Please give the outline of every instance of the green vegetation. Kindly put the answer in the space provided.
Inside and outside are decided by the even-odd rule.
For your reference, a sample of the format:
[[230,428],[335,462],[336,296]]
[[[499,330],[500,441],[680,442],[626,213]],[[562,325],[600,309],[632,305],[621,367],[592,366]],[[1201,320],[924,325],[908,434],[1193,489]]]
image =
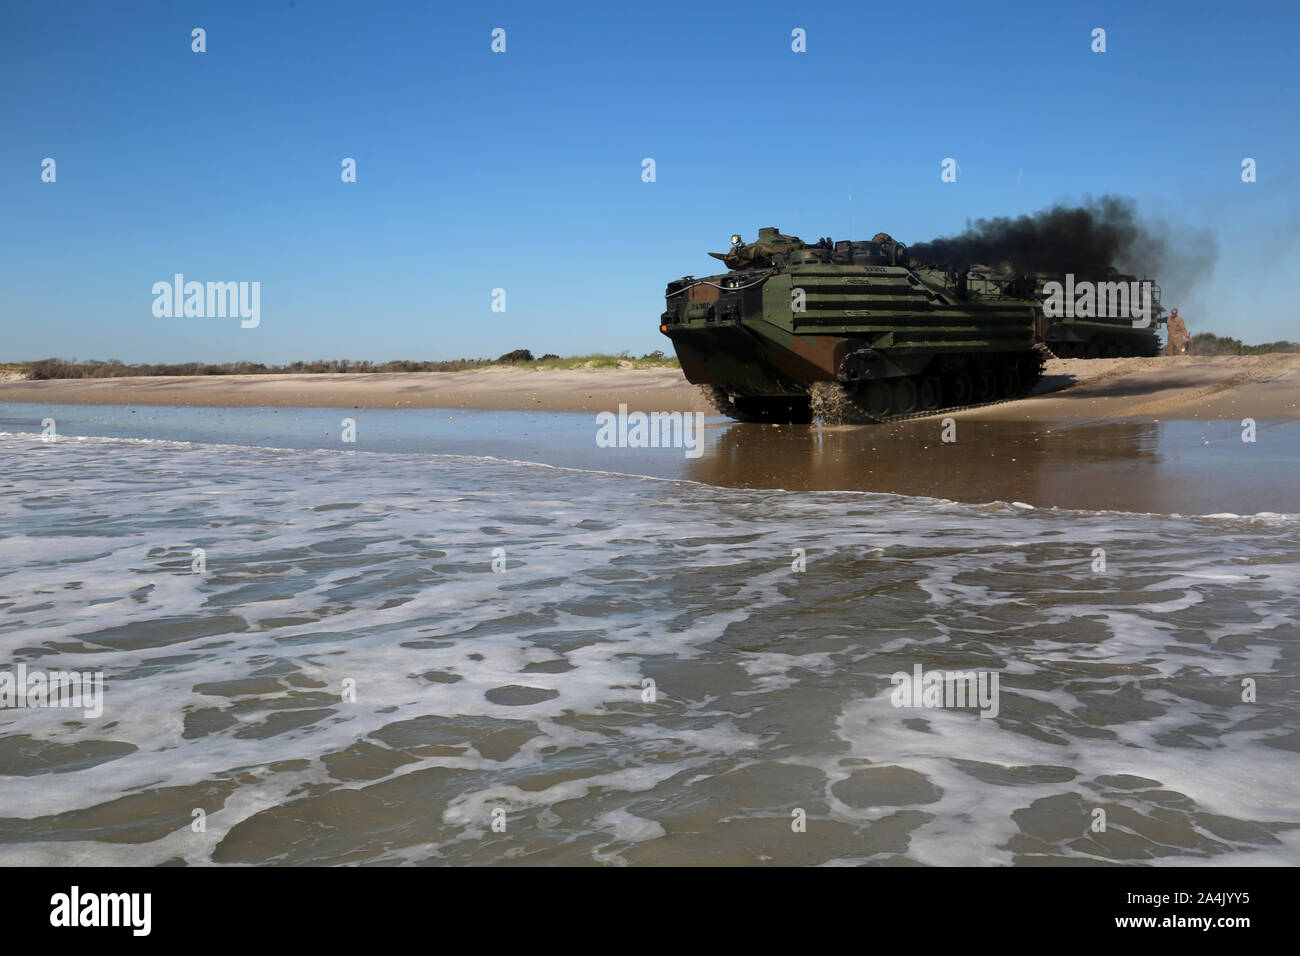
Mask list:
[[665,356],[662,351],[657,350],[634,359],[626,351],[615,355],[596,353],[562,358],[554,355],[547,355],[532,363],[532,367],[548,369],[603,368],[631,367],[636,368],[679,368],[680,364],[675,356]]
[[401,360],[378,363],[343,360],[322,360],[276,365],[246,362],[215,364],[196,363],[128,365],[116,359],[105,361],[50,358],[31,362],[0,364],[0,371],[22,372],[30,379],[112,378],[134,376],[246,375],[257,374],[357,374],[387,372],[441,372],[483,368],[501,365],[541,369],[608,368],[678,368],[676,357],[667,357],[659,350],[634,359],[626,351],[617,355],[593,354],[563,358],[551,353],[536,360],[526,348],[504,354],[495,362],[485,359],[461,359],[446,361],[415,361]]
[[1220,355],[1250,355],[1270,353],[1291,353],[1300,352],[1300,344],[1284,340],[1258,345],[1247,345],[1235,338],[1218,336],[1212,333],[1205,332],[1192,335],[1188,354],[1209,356]]
[[132,376],[172,376],[316,373],[420,372],[435,371],[454,371],[491,365],[491,361],[466,359],[438,362],[392,361],[387,363],[353,362],[346,360],[321,360],[269,366],[261,363],[241,362],[217,364],[194,363],[129,365],[117,360],[104,361],[49,358],[23,364],[30,379],[108,378]]

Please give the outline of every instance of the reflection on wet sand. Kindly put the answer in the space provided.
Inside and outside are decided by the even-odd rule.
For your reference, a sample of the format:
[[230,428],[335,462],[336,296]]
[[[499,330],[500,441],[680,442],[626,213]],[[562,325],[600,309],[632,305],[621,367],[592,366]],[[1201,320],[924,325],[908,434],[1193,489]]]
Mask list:
[[1159,513],[1300,512],[1300,497],[1291,476],[1299,460],[1294,429],[1273,429],[1271,445],[1245,444],[1231,425],[1190,422],[1107,422],[1071,425],[961,419],[955,422],[955,442],[942,442],[943,418],[926,418],[884,426],[784,427],[734,424],[722,425],[704,458],[687,463],[687,478],[721,486],[802,490],[853,490],[928,496],[968,502],[1019,501],[1041,507]]
[[[381,453],[404,452],[526,461],[588,471],[692,480],[725,487],[868,491],[934,497],[966,502],[1019,501],[1040,507],[1192,514],[1275,512],[1300,515],[1300,418],[1258,419],[1254,442],[1244,442],[1240,417],[1217,421],[1028,417],[1028,404],[1008,403],[952,416],[956,441],[942,442],[945,415],[875,426],[786,426],[739,424],[717,416],[707,420],[702,457],[679,447],[600,447],[598,419],[588,414],[413,409],[360,411],[325,408],[192,408],[0,404],[0,432],[40,433],[45,417],[57,419],[60,437],[93,436],[306,449],[316,448]],[[357,418],[359,439],[355,446],[340,443],[339,422],[344,413]]]

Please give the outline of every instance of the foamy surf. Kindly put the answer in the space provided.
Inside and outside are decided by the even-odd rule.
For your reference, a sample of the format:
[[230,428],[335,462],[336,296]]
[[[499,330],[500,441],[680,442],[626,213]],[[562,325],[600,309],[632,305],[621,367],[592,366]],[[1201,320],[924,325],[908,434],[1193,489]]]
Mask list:
[[[1074,513],[869,494],[750,491],[454,455],[392,454],[108,440],[51,443],[5,434],[0,577],[0,645],[12,665],[104,673],[104,716],[39,707],[0,710],[0,861],[19,862],[791,862],[1029,863],[1059,860],[1295,863],[1300,812],[1285,782],[1295,777],[1297,532],[1293,521]],[[965,709],[894,707],[889,677],[916,667],[997,673],[1002,694],[996,718]],[[1242,700],[1244,680],[1258,685],[1255,702]]]

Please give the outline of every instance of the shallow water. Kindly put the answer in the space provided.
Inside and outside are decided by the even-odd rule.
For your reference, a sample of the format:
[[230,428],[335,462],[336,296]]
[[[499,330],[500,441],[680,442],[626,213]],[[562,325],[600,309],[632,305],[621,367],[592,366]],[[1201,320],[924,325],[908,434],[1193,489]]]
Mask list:
[[[337,410],[153,410],[134,436],[77,438],[75,431],[124,434],[123,409],[59,411],[60,441],[40,442],[26,407],[0,409],[0,645],[7,668],[103,672],[103,716],[72,708],[0,709],[0,863],[760,863],[1027,864],[1047,862],[1300,863],[1296,591],[1300,580],[1300,523],[1285,515],[1187,517],[1059,510],[844,491],[779,491],[700,484],[774,430],[715,427],[698,462],[675,450],[595,449],[590,417],[365,412],[357,450],[339,449]],[[894,707],[890,675],[919,668],[998,674],[997,709]],[[1243,680],[1256,682],[1257,701],[1243,702]]]
[[[712,416],[704,429],[705,454],[691,458],[683,448],[599,448],[593,414],[419,409],[137,407],[0,403],[0,431],[40,434],[42,420],[54,419],[59,435],[139,438],[276,447],[486,456],[613,473],[684,479],[737,488],[872,491],[970,502],[1021,501],[1040,507],[1187,514],[1300,512],[1300,420],[1258,422],[1255,442],[1243,442],[1238,422],[1157,421],[1060,423],[957,418],[949,442],[944,442],[944,419],[928,418],[882,427],[743,426]],[[341,441],[345,418],[355,423],[355,442]]]

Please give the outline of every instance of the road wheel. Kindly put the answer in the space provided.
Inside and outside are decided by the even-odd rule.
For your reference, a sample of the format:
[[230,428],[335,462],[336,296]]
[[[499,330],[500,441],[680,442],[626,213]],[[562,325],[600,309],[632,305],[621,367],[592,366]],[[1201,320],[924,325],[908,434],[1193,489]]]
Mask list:
[[876,380],[868,384],[866,390],[866,408],[870,414],[880,417],[890,414],[891,409],[892,396],[890,386],[886,381]]
[[992,400],[996,397],[998,389],[998,381],[996,373],[991,369],[986,367],[980,370],[977,374],[975,389],[975,397],[978,402],[987,402]]
[[921,409],[928,411],[936,409],[942,405],[942,384],[936,376],[928,376],[921,381],[918,401]]
[[954,406],[963,406],[971,403],[974,393],[974,386],[970,375],[964,372],[960,372],[953,377],[951,383],[951,397],[950,404]]
[[910,377],[905,377],[894,381],[892,395],[892,411],[896,414],[903,414],[915,411],[918,403],[918,387],[916,381]]

